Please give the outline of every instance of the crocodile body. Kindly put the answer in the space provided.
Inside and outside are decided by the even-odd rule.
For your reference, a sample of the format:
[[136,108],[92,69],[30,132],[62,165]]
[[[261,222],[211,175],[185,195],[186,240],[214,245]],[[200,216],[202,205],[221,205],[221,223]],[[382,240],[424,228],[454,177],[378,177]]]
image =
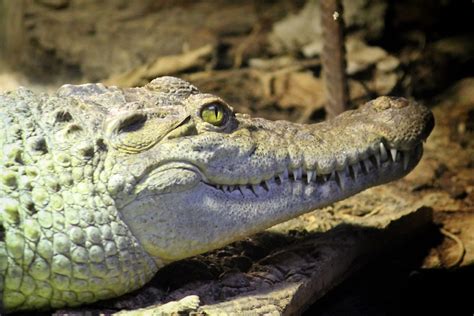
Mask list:
[[370,187],[400,178],[416,166],[422,154],[422,142],[433,128],[433,117],[428,109],[404,99],[382,97],[368,103],[358,110],[346,112],[332,120],[318,124],[304,125],[281,121],[275,122],[234,113],[231,107],[218,97],[202,93],[188,82],[172,77],[161,77],[141,88],[120,89],[99,84],[65,85],[53,96],[41,95],[22,89],[0,96],[0,300],[4,311],[57,308],[75,306],[121,295],[140,287],[150,280],[158,269],[171,262],[217,248],[314,209],[344,198]]

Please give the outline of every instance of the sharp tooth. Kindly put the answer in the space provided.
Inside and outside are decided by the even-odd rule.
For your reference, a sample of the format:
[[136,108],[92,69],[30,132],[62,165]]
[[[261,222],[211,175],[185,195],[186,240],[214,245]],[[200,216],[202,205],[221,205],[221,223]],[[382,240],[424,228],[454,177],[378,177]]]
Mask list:
[[396,161],[397,151],[396,149],[390,149],[391,156],[394,163]]
[[250,188],[251,190],[255,195],[256,196],[258,197],[257,190],[258,192],[258,186],[259,185],[253,184],[249,186],[251,187]]
[[369,159],[365,159],[363,160],[362,161],[362,165],[367,173],[368,172],[370,171],[370,163]]
[[408,165],[410,156],[409,153],[410,152],[404,152],[403,155],[403,166],[404,170],[407,170]]
[[343,175],[341,171],[336,171],[335,174],[335,178],[337,183],[342,190],[344,189],[344,180]]
[[345,176],[350,177],[350,168],[349,166],[351,165],[346,165],[344,169],[341,172],[341,174]]
[[352,179],[355,181],[357,180],[357,173],[358,169],[357,164],[353,164],[355,165],[349,165],[349,173]]
[[222,189],[224,192],[228,190],[228,186],[226,185],[222,185]]
[[379,154],[375,154],[375,159],[377,167],[380,167],[381,163],[381,158]]
[[279,174],[281,175],[278,175],[279,181],[280,179],[280,184],[284,183],[283,182],[283,175]]
[[297,170],[295,169],[296,170],[292,170],[293,179],[296,181],[297,179]]
[[380,149],[380,152],[382,161],[386,161],[388,157],[388,154],[386,149],[383,143],[381,141],[379,145]]
[[221,185],[216,184],[215,186],[217,189],[221,189]]
[[314,173],[313,171],[308,170],[307,173],[307,183],[309,184],[312,180]]
[[234,191],[235,187],[234,185],[229,185],[228,189],[230,193],[231,192]]
[[270,181],[274,181],[272,180],[264,180],[262,183],[262,187],[267,191],[271,190],[270,189]]

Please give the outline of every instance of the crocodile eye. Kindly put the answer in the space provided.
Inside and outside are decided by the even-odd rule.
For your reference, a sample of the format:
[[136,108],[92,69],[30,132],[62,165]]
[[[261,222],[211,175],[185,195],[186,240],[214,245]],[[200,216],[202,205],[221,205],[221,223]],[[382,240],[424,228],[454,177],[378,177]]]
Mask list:
[[228,117],[228,112],[226,107],[222,104],[215,102],[207,104],[201,109],[201,118],[206,122],[211,124],[215,126],[220,126],[224,125],[227,121]]

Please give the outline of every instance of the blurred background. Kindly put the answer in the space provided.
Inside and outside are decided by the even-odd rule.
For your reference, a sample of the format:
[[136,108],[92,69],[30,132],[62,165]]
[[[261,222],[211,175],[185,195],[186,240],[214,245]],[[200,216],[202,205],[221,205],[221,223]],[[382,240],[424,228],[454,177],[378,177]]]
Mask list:
[[[323,118],[324,95],[321,80],[321,54],[323,43],[319,1],[256,0],[226,1],[147,0],[139,1],[113,0],[96,1],[84,0],[1,0],[0,7],[1,91],[21,84],[41,88],[53,89],[64,83],[101,82],[122,86],[139,86],[158,76],[175,75],[190,80],[203,90],[218,93],[241,111],[286,118],[303,122]],[[409,1],[358,0],[343,1],[347,58],[351,107],[375,96],[391,94],[426,99],[430,99],[461,79],[473,75],[473,25],[474,11],[472,1],[426,0]]]
[[[64,83],[100,82],[123,87],[140,86],[159,76],[174,75],[190,81],[203,91],[218,94],[238,111],[256,116],[305,123],[321,121],[328,117],[328,104],[333,98],[324,90],[335,83],[323,76],[325,59],[320,57],[328,40],[324,32],[331,38],[339,36],[324,29],[320,2],[315,0],[243,0],[237,1],[143,0],[139,1],[117,0],[0,0],[0,92],[11,90],[21,85],[37,91],[52,93]],[[348,95],[344,106],[348,110],[380,95],[404,96],[424,103],[434,111],[437,125],[427,143],[424,158],[416,170],[399,183],[410,197],[422,202],[433,214],[430,228],[403,250],[395,249],[372,261],[311,307],[306,313],[326,315],[391,315],[445,311],[453,316],[462,311],[471,316],[474,311],[472,292],[474,252],[474,2],[470,0],[347,0],[340,11],[344,24],[345,70]],[[249,264],[236,267],[244,272],[251,270]],[[341,52],[328,47],[330,55],[338,56]]]

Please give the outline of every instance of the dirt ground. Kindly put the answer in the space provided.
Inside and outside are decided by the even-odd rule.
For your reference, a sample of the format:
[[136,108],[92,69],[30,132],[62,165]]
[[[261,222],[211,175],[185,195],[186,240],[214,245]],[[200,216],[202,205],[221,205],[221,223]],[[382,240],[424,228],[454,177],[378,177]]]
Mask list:
[[[321,29],[319,25],[319,6],[317,1],[224,1],[140,1],[28,0],[16,1],[0,0],[0,93],[23,85],[38,91],[53,92],[60,84],[97,81],[120,86],[139,86],[158,76],[175,75],[191,81],[203,91],[217,94],[229,102],[237,111],[272,119],[282,119],[311,124],[325,118],[324,84],[321,79]],[[407,243],[382,252],[307,309],[306,315],[393,315],[445,313],[450,315],[473,314],[474,307],[469,289],[474,278],[474,121],[474,4],[470,1],[431,1],[343,0],[345,8],[347,68],[352,108],[379,95],[395,95],[415,99],[432,108],[437,125],[426,143],[423,160],[413,172],[384,191],[370,192],[389,196],[400,191],[432,212],[432,224]],[[244,272],[251,270],[252,262],[265,257],[258,251],[268,251],[258,243],[248,246],[258,253],[254,256],[214,255],[220,258],[234,258],[223,264]],[[179,269],[190,264],[198,265],[201,274],[213,278],[224,270],[211,271],[202,264],[214,259],[196,258],[173,267]],[[294,240],[282,242],[274,239],[273,243],[292,244]],[[189,280],[170,285],[177,288]]]

